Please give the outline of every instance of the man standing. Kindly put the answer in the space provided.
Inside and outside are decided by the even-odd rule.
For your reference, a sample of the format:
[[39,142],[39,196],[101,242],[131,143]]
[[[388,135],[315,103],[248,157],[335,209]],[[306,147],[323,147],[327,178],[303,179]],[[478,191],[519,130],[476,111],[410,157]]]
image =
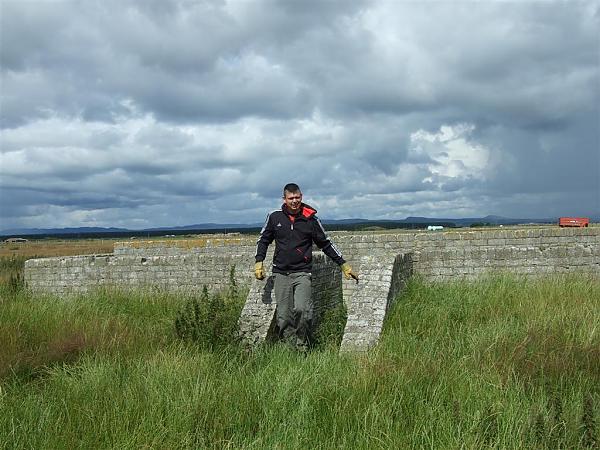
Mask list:
[[268,246],[275,240],[276,245],[273,259],[274,291],[277,304],[276,317],[280,338],[301,351],[307,351],[313,316],[313,308],[311,292],[312,248],[314,243],[330,258],[339,265],[347,279],[354,278],[358,283],[358,277],[326,234],[314,208],[302,202],[302,194],[297,184],[289,183],[284,188],[282,209],[269,213],[258,240],[255,261],[255,277],[261,281],[266,277],[263,265]]

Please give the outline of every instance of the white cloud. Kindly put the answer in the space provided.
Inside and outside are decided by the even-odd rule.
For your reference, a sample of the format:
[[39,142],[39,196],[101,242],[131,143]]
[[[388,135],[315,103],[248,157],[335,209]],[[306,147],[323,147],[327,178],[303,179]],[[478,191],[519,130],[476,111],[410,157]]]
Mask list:
[[410,152],[412,157],[425,155],[432,161],[426,166],[431,175],[424,180],[433,183],[434,177],[485,179],[490,161],[490,151],[483,146],[470,140],[470,136],[475,129],[475,124],[458,124],[456,125],[442,125],[437,133],[431,133],[424,130],[419,130],[411,134],[410,138],[411,142]]

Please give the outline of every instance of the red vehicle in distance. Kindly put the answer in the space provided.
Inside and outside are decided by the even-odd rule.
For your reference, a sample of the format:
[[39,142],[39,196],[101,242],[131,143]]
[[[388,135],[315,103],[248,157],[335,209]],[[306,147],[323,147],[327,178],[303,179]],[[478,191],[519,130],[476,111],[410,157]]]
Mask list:
[[559,226],[562,227],[588,227],[589,223],[589,218],[582,218],[566,217],[562,217],[560,218],[559,219]]

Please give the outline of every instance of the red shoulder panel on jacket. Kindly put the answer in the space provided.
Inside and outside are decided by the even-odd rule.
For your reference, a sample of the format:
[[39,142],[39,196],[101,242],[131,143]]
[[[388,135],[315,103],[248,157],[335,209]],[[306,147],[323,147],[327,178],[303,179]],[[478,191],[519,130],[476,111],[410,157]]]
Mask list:
[[309,218],[316,213],[316,211],[312,209],[307,207],[303,207],[302,211],[302,215],[307,218]]

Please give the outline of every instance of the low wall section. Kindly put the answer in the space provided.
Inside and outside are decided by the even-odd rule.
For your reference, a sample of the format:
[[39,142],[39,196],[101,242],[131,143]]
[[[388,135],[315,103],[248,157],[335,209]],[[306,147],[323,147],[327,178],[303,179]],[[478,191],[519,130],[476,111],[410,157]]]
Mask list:
[[[600,272],[600,227],[581,228],[533,227],[520,229],[432,232],[360,233],[356,234],[341,232],[331,233],[332,239],[350,262],[364,255],[381,255],[413,253],[414,271],[431,280],[444,280],[459,276],[472,278],[489,271],[504,270],[529,274],[577,271]],[[237,255],[248,258],[244,267],[250,274],[257,237],[216,237],[183,241],[135,241],[118,243],[115,247],[115,255],[128,256],[228,255]]]
[[151,286],[169,290],[184,290],[201,289],[205,285],[214,291],[228,287],[231,266],[236,266],[236,274],[241,275],[241,283],[246,284],[251,280],[247,271],[238,274],[239,268],[247,266],[247,255],[213,255],[207,254],[201,255],[153,256],[143,257],[109,254],[102,255],[46,258],[26,261],[25,280],[27,286],[33,290],[42,290],[61,295],[85,292],[100,285],[114,286],[121,288],[133,288],[145,286]]

